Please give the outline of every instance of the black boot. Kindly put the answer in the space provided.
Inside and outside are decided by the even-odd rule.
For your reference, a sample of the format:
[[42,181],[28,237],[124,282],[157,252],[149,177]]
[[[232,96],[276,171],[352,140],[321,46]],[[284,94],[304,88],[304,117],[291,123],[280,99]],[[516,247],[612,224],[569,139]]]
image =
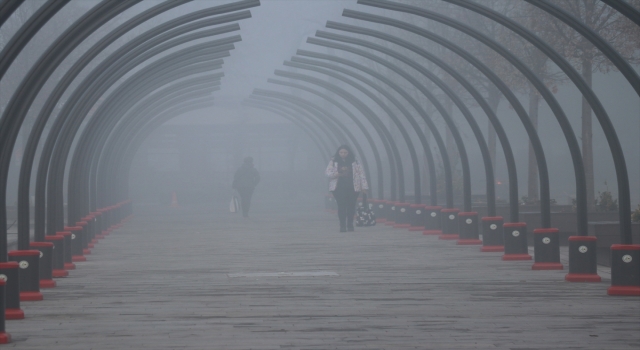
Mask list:
[[345,221],[347,221],[343,218],[340,218],[340,232],[346,232],[347,230],[347,226]]

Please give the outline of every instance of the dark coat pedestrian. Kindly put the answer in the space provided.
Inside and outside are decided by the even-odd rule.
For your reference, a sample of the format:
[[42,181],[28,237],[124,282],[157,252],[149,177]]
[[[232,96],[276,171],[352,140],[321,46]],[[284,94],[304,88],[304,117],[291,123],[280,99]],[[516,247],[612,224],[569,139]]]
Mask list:
[[240,205],[242,209],[243,217],[248,217],[248,214],[250,206],[251,198],[255,188],[260,180],[260,176],[253,164],[253,157],[246,157],[240,168],[235,172],[232,187],[237,190],[240,196]]

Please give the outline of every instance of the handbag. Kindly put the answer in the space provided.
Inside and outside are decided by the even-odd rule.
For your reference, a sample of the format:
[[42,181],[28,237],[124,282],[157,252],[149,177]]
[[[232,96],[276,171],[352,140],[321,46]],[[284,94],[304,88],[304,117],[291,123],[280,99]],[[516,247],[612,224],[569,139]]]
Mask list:
[[238,199],[236,195],[233,195],[230,202],[229,209],[231,213],[234,213],[239,211],[239,204]]
[[367,201],[367,195],[363,193],[362,200],[362,205],[357,208],[356,212],[355,225],[359,227],[368,226],[375,226],[376,222],[375,213],[371,209],[369,204]]

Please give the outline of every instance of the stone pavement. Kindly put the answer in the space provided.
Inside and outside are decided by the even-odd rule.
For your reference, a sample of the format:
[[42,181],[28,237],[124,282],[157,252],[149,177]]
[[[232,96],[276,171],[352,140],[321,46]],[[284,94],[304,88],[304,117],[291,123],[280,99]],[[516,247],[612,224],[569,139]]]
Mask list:
[[640,349],[640,298],[610,297],[605,294],[610,282],[606,269],[602,269],[603,283],[581,284],[563,282],[565,271],[530,271],[531,262],[502,262],[499,253],[481,253],[478,246],[457,246],[452,242],[380,225],[339,234],[335,217],[309,205],[285,206],[256,202],[250,220],[227,212],[225,204],[203,208],[135,207],[135,218],[100,242],[68,278],[58,279],[58,288],[43,290],[45,301],[21,303],[27,318],[6,323],[14,342],[0,347],[22,349],[431,349]]

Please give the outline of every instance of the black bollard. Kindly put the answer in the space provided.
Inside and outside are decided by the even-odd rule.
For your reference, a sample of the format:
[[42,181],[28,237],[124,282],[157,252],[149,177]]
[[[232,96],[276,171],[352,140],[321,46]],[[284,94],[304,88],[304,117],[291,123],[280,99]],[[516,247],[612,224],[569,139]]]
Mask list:
[[480,252],[504,252],[504,227],[503,229],[504,222],[503,217],[498,216],[494,217],[482,217],[482,236],[483,245]]
[[82,243],[84,231],[82,226],[65,226],[64,230],[71,233],[70,237],[71,251],[71,262],[81,262],[86,261],[86,257],[84,257],[83,252]]
[[565,280],[571,282],[601,282],[601,278],[597,273],[597,257],[596,253],[597,243],[597,238],[592,236],[569,236],[569,273],[565,276]]
[[17,262],[19,266],[19,291],[20,301],[39,301],[43,300],[43,296],[40,291],[39,282],[40,266],[39,268],[40,252],[37,250],[17,250],[8,252],[8,257],[9,261]]
[[49,242],[31,242],[30,247],[40,252],[39,275],[40,282],[39,283],[40,288],[51,288],[56,287],[56,282],[52,279],[53,267],[53,243]]
[[424,204],[411,204],[409,209],[410,215],[410,222],[411,226],[409,227],[409,231],[423,231],[426,224],[426,213]]
[[[86,241],[88,245],[89,227],[89,223],[84,218],[80,221],[76,222],[76,227],[81,227],[82,229],[80,234],[79,245],[79,254],[83,259],[76,261],[86,261],[86,257],[84,257],[84,253],[85,243]],[[79,256],[76,254],[72,254],[77,256]]]
[[52,263],[52,277],[57,278],[64,277],[68,277],[68,272],[64,268],[64,237],[60,235],[52,235],[48,236],[45,236],[45,241],[52,243],[53,245],[52,254],[53,252]]
[[91,250],[90,250],[88,245],[92,240],[95,234],[95,219],[93,215],[87,215],[80,220],[88,223],[85,228],[84,226],[85,233],[82,237],[82,251],[83,255],[87,255],[91,254]]
[[518,222],[516,223],[506,223],[503,225],[504,233],[504,254],[501,259],[505,261],[524,260],[532,260],[532,257],[528,254],[527,235],[527,224],[523,222]]
[[25,318],[24,312],[20,307],[19,272],[19,264],[13,261],[0,263],[0,280],[5,281],[5,320],[16,320]]
[[446,208],[441,210],[441,218],[442,232],[439,237],[440,240],[457,240],[459,237],[458,217],[459,209],[453,208]]
[[562,270],[564,266],[560,263],[559,230],[556,228],[540,228],[538,229],[534,229],[533,233],[534,249],[534,263],[532,266],[532,270]]
[[372,209],[376,217],[376,222],[378,223],[382,223],[386,222],[386,201],[384,200],[374,199],[370,199],[370,201],[373,205]]
[[387,201],[386,210],[387,210],[386,215],[386,221],[384,224],[388,226],[392,226],[395,225],[396,215],[396,206],[399,202],[391,201]]
[[396,214],[394,228],[407,228],[411,227],[410,203],[398,202],[396,204]]
[[63,242],[64,250],[63,248],[64,268],[66,270],[72,270],[76,268],[75,264],[72,261],[72,255],[71,246],[72,242],[71,237],[72,233],[69,231],[60,231],[55,234],[59,235],[63,237]]
[[477,212],[459,212],[458,215],[459,237],[456,243],[458,245],[480,245],[483,243],[479,238],[479,221]]
[[607,295],[618,296],[640,296],[640,244],[615,244],[611,246],[611,277],[612,275],[611,286],[607,291]]
[[424,206],[425,216],[425,226],[423,231],[423,235],[435,235],[439,236],[442,234],[441,225],[441,219],[440,219],[442,207],[438,206]]
[[6,332],[5,323],[5,308],[6,288],[6,284],[4,280],[0,280],[0,344],[6,344],[11,342],[11,338],[10,334]]

